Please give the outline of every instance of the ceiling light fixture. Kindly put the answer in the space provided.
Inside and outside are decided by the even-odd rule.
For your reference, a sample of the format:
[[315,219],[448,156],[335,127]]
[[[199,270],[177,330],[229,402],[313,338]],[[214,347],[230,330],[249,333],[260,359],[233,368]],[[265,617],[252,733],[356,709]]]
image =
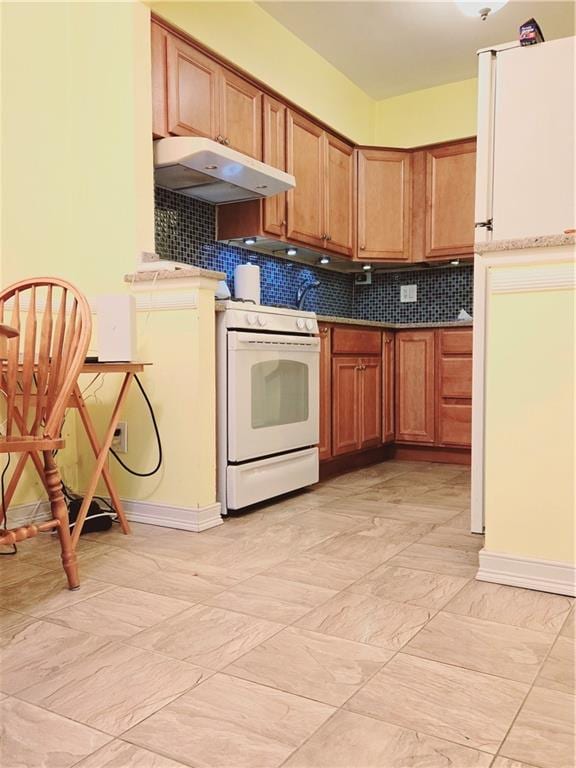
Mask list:
[[290,256],[294,256],[297,255],[297,248],[293,247],[290,247],[286,249],[286,255]]
[[465,15],[471,17],[475,17],[480,16],[481,20],[485,21],[490,13],[493,14],[500,10],[507,4],[508,0],[493,1],[489,0],[485,0],[482,2],[477,2],[473,0],[455,0],[455,2],[461,12]]
[[325,265],[330,263],[330,257],[325,255],[319,258],[319,264]]
[[256,238],[254,237],[248,237],[243,240],[243,243],[246,245],[254,245],[256,242]]

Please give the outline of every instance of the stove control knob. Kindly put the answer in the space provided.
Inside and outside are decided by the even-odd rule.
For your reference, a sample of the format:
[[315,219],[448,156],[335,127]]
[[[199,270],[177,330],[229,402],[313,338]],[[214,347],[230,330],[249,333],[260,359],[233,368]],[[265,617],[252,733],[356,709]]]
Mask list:
[[266,317],[264,316],[258,316],[258,324],[262,327],[266,325],[267,321]]
[[305,324],[308,331],[312,331],[314,326],[314,324],[312,320],[311,319],[307,319]]
[[302,331],[305,327],[305,320],[302,318],[298,318],[296,321],[297,328]]
[[256,324],[257,320],[256,316],[251,314],[252,313],[246,313],[246,320],[248,324],[252,326]]

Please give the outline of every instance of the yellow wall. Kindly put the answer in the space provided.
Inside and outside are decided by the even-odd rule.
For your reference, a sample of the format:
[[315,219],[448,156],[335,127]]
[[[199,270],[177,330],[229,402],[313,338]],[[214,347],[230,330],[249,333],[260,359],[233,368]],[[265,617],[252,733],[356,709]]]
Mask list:
[[575,339],[574,291],[559,291],[497,294],[490,296],[488,311],[489,320],[487,346],[485,479],[486,551],[545,560],[575,562],[574,434],[576,381],[574,374]]
[[[2,196],[0,261],[3,285],[31,275],[54,274],[76,283],[88,296],[125,291],[124,274],[133,271],[139,252],[154,250],[154,235],[149,32],[149,9],[141,3],[2,3],[2,147],[1,188]],[[137,481],[122,471],[114,470],[122,496],[190,507],[215,502],[214,438],[215,422],[213,376],[208,351],[213,320],[213,297],[201,291],[200,310],[154,312],[146,323],[145,313],[139,313],[141,355],[155,364],[142,378],[158,413],[167,466],[157,478]],[[148,419],[135,388],[124,416],[129,422],[129,454],[125,457],[129,465],[146,469],[154,464],[156,446]],[[93,460],[72,413],[67,419],[68,444],[59,461],[68,482],[81,491]],[[112,376],[89,404],[98,427],[102,428],[120,381]],[[21,484],[15,503],[37,499],[41,489],[32,472],[28,486]],[[76,439],[82,448],[78,459],[75,449]]]
[[476,135],[477,90],[477,79],[469,79],[409,93],[380,101],[376,105],[375,120],[374,143],[379,145],[409,147],[467,137]]
[[253,2],[212,2],[150,2],[153,11],[209,47],[351,139],[360,143],[371,143],[373,135],[373,121],[374,101],[343,74]]

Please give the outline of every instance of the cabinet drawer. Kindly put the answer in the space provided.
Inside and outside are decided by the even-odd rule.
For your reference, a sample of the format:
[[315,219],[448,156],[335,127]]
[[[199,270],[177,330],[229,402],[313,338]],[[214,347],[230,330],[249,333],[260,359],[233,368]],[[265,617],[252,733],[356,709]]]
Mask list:
[[464,447],[470,447],[471,443],[471,426],[472,408],[470,403],[462,404],[441,404],[439,408],[439,442],[443,445],[450,445]]
[[455,354],[460,355],[472,355],[472,342],[473,344],[472,327],[467,329],[449,330],[440,330],[440,354],[447,355]]
[[442,357],[440,361],[440,377],[439,388],[440,396],[446,398],[472,398],[472,357]]
[[332,353],[337,354],[360,355],[381,355],[381,331],[360,330],[348,328],[337,327],[333,329],[332,346]]

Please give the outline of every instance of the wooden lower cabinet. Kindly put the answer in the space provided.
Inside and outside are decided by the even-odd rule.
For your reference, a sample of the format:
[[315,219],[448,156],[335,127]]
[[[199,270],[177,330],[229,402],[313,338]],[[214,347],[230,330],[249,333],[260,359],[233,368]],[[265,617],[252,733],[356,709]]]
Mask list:
[[319,432],[319,460],[324,461],[332,457],[332,356],[330,327],[326,325],[320,325],[319,330],[321,343],[320,352],[319,371],[320,393]]
[[395,419],[395,433],[396,441],[433,444],[435,440],[435,331],[431,330],[397,331],[395,349],[396,404]]
[[382,339],[382,443],[389,443],[394,442],[395,434],[394,426],[395,422],[394,381],[394,332],[384,332]]
[[332,364],[332,452],[334,457],[381,444],[381,359],[376,357],[363,357],[333,356]]
[[472,390],[472,329],[438,329],[437,349],[438,353],[437,380],[437,441],[440,446],[467,448],[471,446]]
[[437,450],[437,455],[445,454],[461,455],[461,449],[471,448],[472,390],[472,328],[424,329],[389,331],[321,324],[320,387],[320,432],[319,455],[322,462],[385,444],[423,446],[423,451]]

